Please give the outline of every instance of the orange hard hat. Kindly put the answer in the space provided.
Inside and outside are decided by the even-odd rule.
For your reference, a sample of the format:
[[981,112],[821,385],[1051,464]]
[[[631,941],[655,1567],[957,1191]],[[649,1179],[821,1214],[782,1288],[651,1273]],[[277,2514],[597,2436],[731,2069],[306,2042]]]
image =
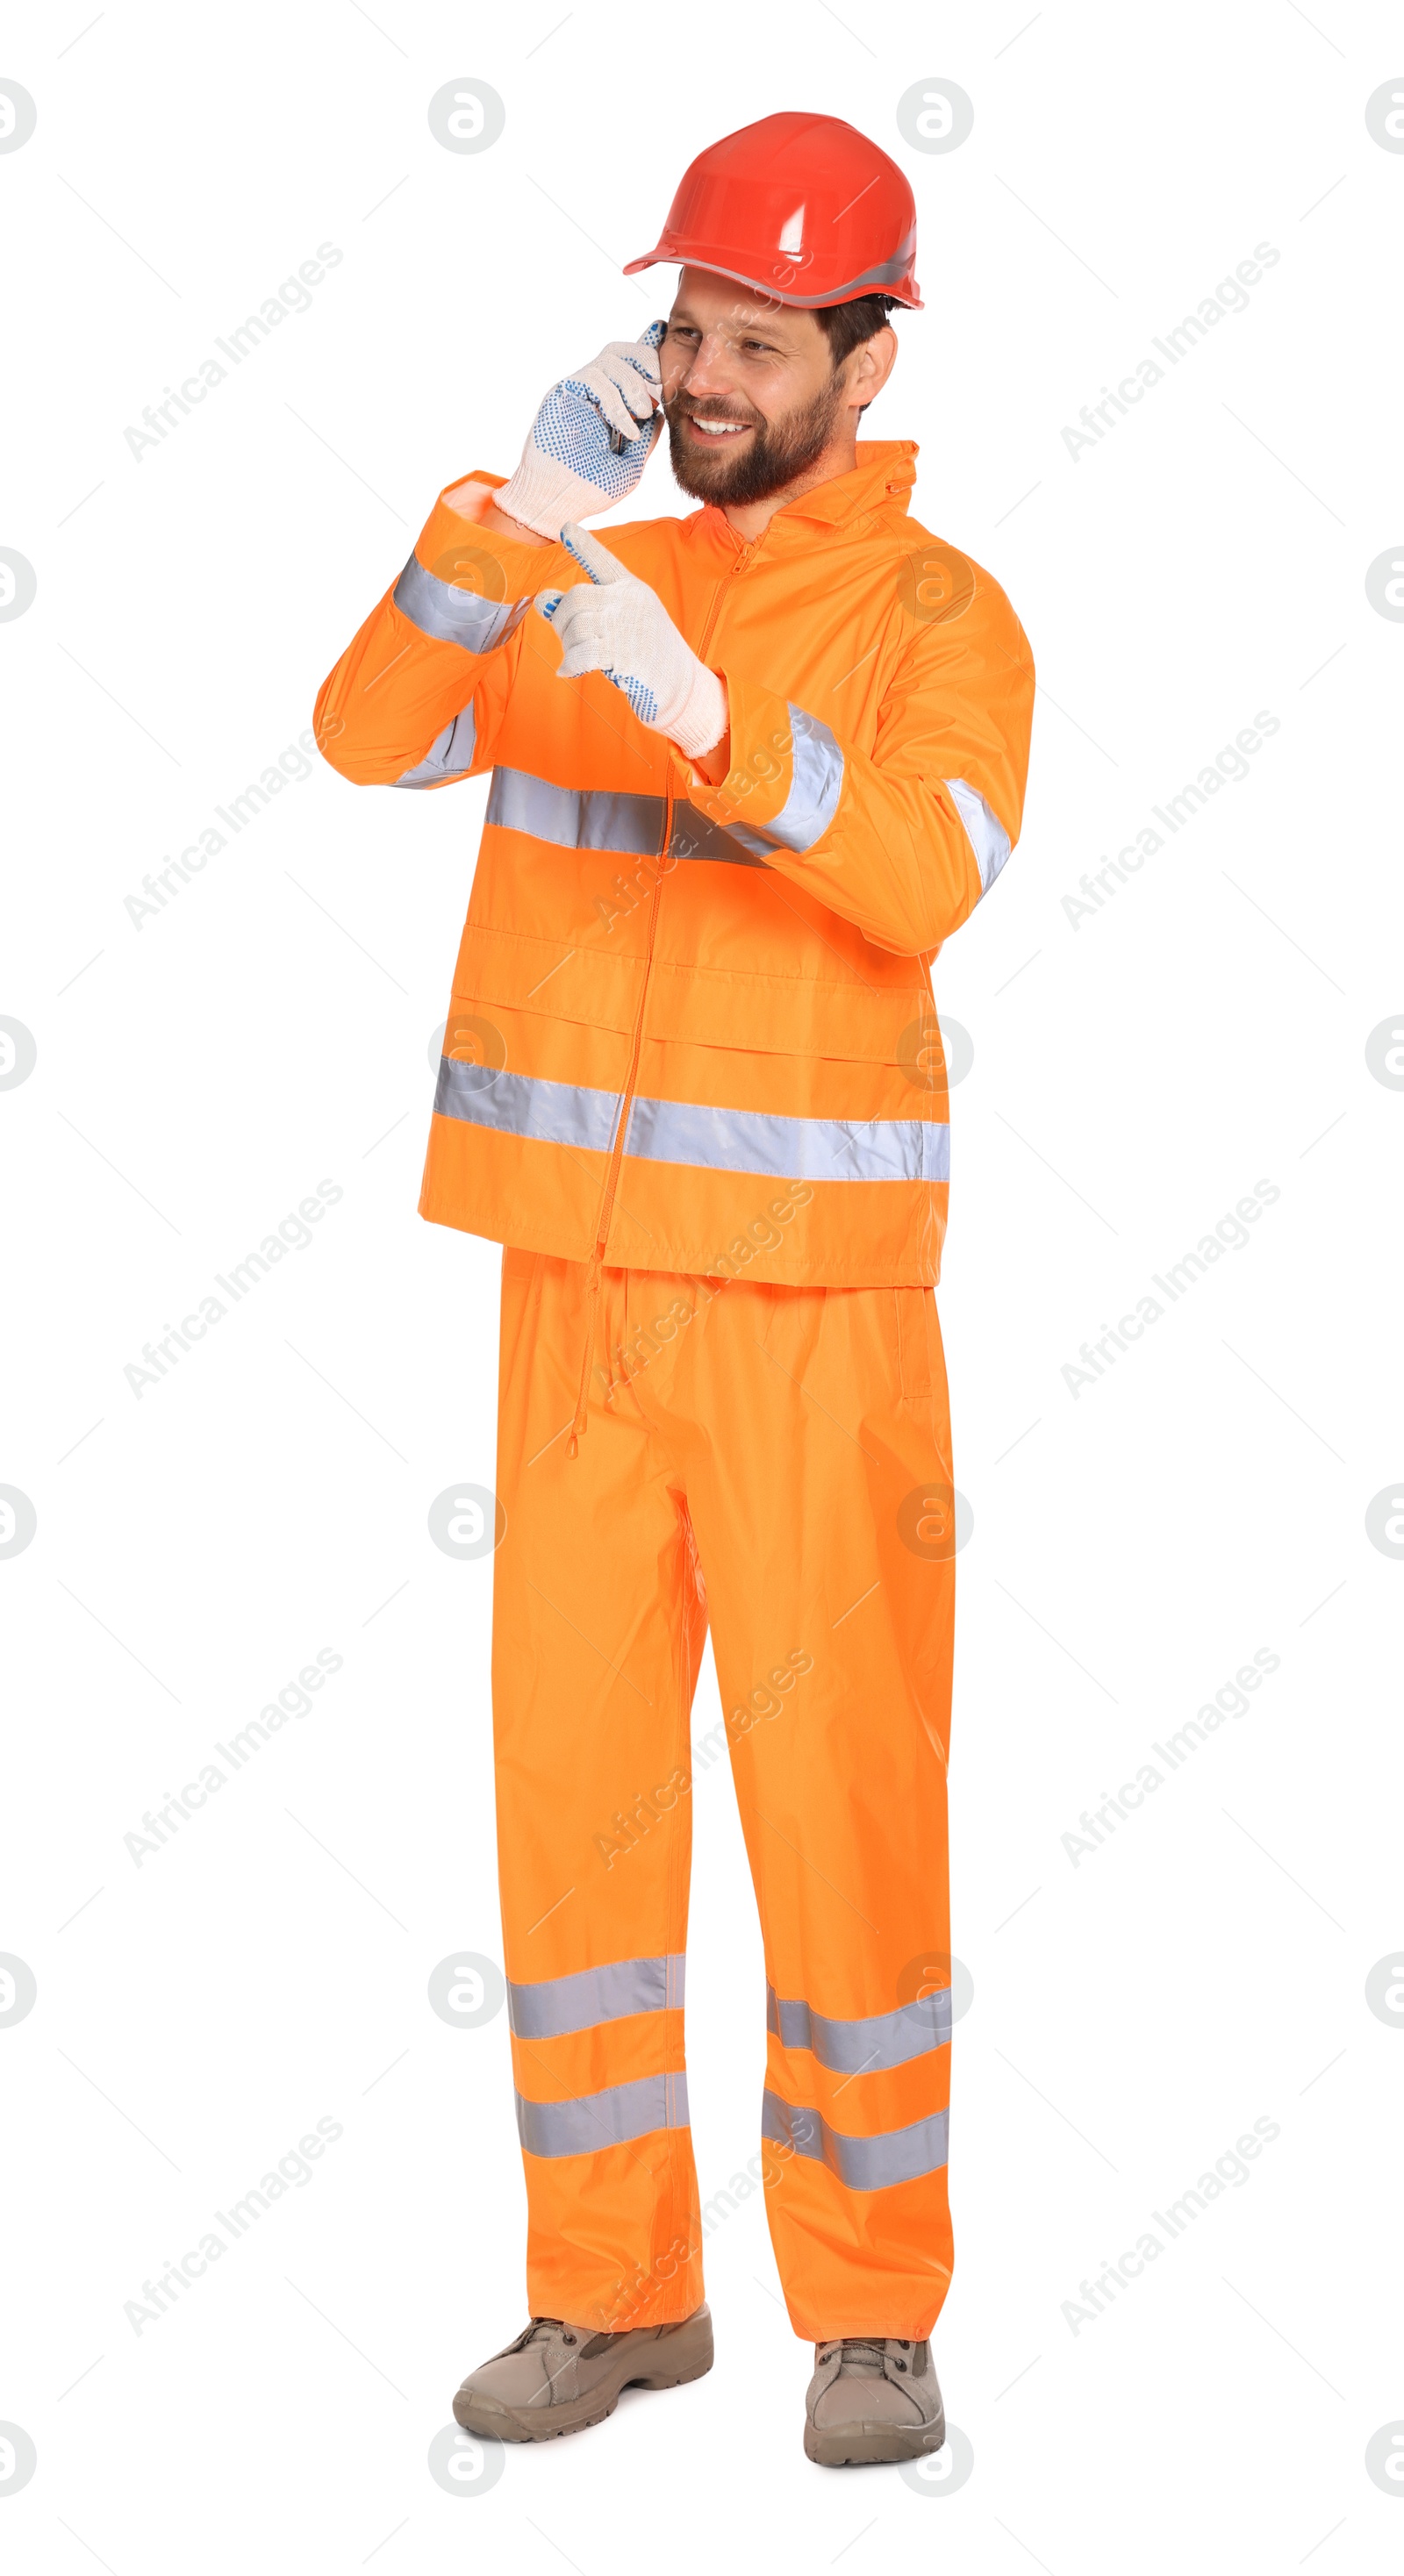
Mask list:
[[629,275],[662,261],[689,264],[732,278],[783,304],[817,309],[879,292],[916,309],[923,304],[914,274],[916,213],[912,189],[902,170],[868,138],[841,119],[788,111],[767,117],[708,146],[686,170],[655,248],[625,266]]

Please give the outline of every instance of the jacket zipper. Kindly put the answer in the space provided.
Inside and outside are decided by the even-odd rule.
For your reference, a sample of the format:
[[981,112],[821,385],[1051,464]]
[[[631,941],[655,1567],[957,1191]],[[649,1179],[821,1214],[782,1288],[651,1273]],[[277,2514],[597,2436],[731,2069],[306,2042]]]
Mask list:
[[[645,953],[645,969],[627,1078],[609,1171],[607,1175],[594,1254],[595,1265],[602,1262],[616,1194],[618,1178],[637,1080],[664,872],[662,864],[670,845],[675,801],[671,786],[666,794],[663,833],[658,870],[651,898]],[[744,544],[732,565],[719,581],[696,652],[699,659],[704,659],[717,625],[727,587],[748,568],[764,541],[765,529],[755,541]]]

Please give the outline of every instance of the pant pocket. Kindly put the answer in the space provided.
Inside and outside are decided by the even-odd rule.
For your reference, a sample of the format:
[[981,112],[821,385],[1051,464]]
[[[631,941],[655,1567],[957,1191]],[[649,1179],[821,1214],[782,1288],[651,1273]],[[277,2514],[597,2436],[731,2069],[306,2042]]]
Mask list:
[[933,1292],[929,1288],[897,1287],[890,1292],[894,1301],[902,1399],[911,1402],[927,1400],[940,1391],[945,1376],[940,1360]]

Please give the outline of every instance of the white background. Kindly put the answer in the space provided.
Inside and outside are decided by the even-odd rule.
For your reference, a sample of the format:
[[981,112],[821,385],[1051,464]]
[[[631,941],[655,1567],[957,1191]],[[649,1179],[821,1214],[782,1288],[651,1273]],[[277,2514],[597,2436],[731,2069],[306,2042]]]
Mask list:
[[[1366,2007],[1365,1978],[1398,1939],[1397,1561],[1366,1536],[1366,1506],[1398,1476],[1399,1090],[1371,1075],[1365,1041],[1402,1003],[1394,779],[1403,626],[1370,606],[1366,569],[1400,541],[1397,257],[1404,158],[1370,139],[1364,102],[1404,67],[1399,11],[1380,4],[984,7],[619,10],[252,1],[234,12],[54,4],[7,11],[0,63],[38,102],[34,138],[0,161],[8,298],[1,541],[35,567],[35,604],[0,629],[8,876],[1,1009],[34,1033],[36,1070],[5,1093],[9,1386],[0,1477],[33,1499],[37,1536],[0,1566],[10,1636],[1,1941],[38,1979],[35,2009],[0,2035],[9,2136],[1,2412],[37,2445],[38,2470],[0,2509],[22,2570],[496,2565],[598,2571],[769,2559],[870,2570],[918,2550],[975,2570],[1397,2565],[1404,2505],[1366,2475],[1366,2442],[1404,2414],[1396,2273],[1401,2030]],[[455,1563],[428,1538],[429,1504],[458,1478],[492,1484],[498,1250],[415,1217],[432,1074],[485,788],[419,798],[354,792],[318,763],[138,930],[123,901],[306,729],[317,683],[404,558],[439,488],[477,464],[508,472],[548,382],[668,304],[671,273],[624,281],[695,150],[740,122],[798,105],[848,115],[903,163],[918,195],[923,291],[872,433],[921,440],[917,515],[1000,578],[1032,638],[1041,684],[1024,840],[996,891],[937,964],[937,1000],[975,1045],[954,1105],[953,1216],[939,1301],[972,1536],[962,1556],[953,1761],[955,1944],[976,1985],[955,2045],[952,2188],[959,2257],[935,2356],[975,2467],[959,2491],[810,2467],[799,2446],[809,2355],[787,2328],[757,2193],[709,2241],[717,2369],[672,2398],[632,2396],[588,2438],[507,2453],[498,2483],[447,2494],[425,2466],[459,2377],[522,2324],[523,2208],[503,2014],[471,2033],[434,2017],[425,1985],[454,1946],[498,1957],[487,1695],[491,1560]],[[726,1770],[699,1778],[688,2051],[703,2196],[754,2153],[764,2048],[761,1955]],[[314,1234],[139,1400],[123,1370],[324,1177],[344,1192]],[[324,1647],[344,1660],[315,1703],[139,1868],[123,1838]],[[1281,253],[1248,301],[1076,462],[1059,434],[1264,241]],[[322,2117],[344,2133],[245,2239],[138,2336],[123,2308]],[[1191,824],[1076,929],[1061,900],[1263,709],[1281,728]],[[138,462],[122,434],[326,241],[344,258],[266,344]],[[1281,1663],[1254,1699],[1076,1867],[1061,1838],[1262,1647]],[[1281,1197],[1135,1347],[1074,1396],[1060,1372],[1261,1178]],[[1261,2118],[1281,2135],[1113,2305],[1074,2332],[1064,2304]],[[507,128],[480,156],[441,148],[426,103],[459,76],[497,88]],[[970,139],[945,156],[900,139],[898,97],[944,76],[975,101]],[[629,515],[680,506],[659,457]]]

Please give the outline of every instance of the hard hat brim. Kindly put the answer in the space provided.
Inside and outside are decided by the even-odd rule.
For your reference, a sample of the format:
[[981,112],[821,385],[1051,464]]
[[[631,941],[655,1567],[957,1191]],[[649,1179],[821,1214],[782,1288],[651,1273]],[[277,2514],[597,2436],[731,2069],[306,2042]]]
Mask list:
[[692,265],[746,286],[767,302],[811,310],[839,304],[873,294],[886,294],[910,310],[926,309],[908,260],[900,258],[875,265],[856,277],[809,293],[798,292],[796,285],[764,281],[728,264],[723,254],[709,246],[666,237],[649,252],[628,262],[621,273],[629,277],[657,264]]

